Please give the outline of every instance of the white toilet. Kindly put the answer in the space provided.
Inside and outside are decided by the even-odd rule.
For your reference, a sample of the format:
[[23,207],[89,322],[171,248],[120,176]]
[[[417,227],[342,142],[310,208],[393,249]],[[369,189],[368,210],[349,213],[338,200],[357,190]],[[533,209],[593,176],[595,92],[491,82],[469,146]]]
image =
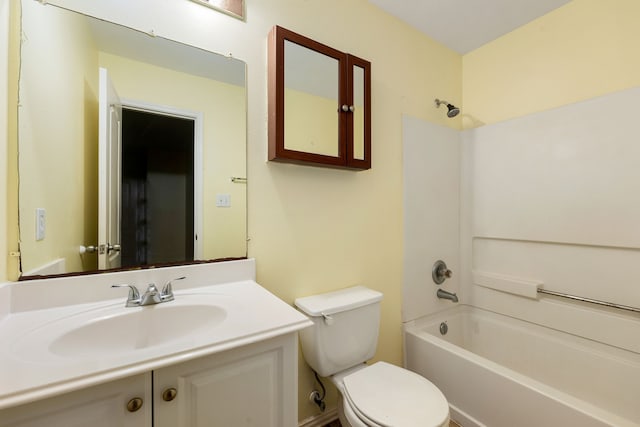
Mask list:
[[338,403],[339,418],[344,427],[447,427],[449,422],[449,407],[446,399],[440,390],[425,378],[405,369],[383,362],[366,365],[365,361],[373,357],[376,349],[379,329],[381,293],[361,286],[357,286],[333,292],[296,299],[295,305],[310,317],[315,326],[300,331],[300,336],[303,354],[308,364],[321,376],[331,378],[342,395]]

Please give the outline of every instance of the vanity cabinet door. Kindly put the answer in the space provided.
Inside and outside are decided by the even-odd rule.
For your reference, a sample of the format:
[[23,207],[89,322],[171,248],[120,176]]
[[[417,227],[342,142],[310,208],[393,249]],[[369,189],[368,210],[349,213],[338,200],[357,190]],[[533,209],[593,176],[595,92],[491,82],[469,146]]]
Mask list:
[[147,373],[100,385],[0,411],[0,427],[148,427],[152,426],[151,373]]
[[297,334],[290,334],[285,336],[172,366],[154,371],[154,427],[192,426],[225,427],[259,426],[264,427],[297,427]]
[[269,160],[359,169],[371,168],[370,131],[371,91],[370,62],[340,51],[276,25],[270,33],[269,41]]

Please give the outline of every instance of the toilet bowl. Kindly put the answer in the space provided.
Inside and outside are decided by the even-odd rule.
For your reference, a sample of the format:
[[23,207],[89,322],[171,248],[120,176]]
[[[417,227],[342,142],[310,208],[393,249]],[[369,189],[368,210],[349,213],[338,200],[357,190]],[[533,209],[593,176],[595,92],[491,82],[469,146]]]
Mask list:
[[294,304],[311,319],[314,325],[300,332],[302,351],[306,361],[317,374],[330,378],[339,390],[338,414],[343,427],[447,427],[449,420],[449,408],[446,398],[438,388],[424,377],[410,371],[385,362],[379,362],[369,365],[365,364],[375,353],[379,329],[381,293],[361,286],[297,299]]

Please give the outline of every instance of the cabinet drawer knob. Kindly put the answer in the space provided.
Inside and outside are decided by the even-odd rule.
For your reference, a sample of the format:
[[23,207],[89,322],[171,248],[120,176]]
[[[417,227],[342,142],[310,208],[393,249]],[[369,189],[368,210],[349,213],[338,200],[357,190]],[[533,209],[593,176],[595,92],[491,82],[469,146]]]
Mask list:
[[127,405],[126,406],[128,411],[131,412],[135,412],[139,410],[143,405],[143,399],[139,398],[140,397],[135,397],[128,401]]
[[162,396],[163,400],[167,402],[171,401],[175,399],[177,395],[177,390],[174,388],[169,388],[165,390],[164,390],[162,394]]

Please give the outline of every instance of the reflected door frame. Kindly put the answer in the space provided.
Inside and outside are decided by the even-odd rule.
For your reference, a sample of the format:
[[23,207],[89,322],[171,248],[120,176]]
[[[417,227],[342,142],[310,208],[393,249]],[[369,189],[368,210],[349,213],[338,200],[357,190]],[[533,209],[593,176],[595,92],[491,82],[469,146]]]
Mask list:
[[150,103],[126,98],[122,98],[122,107],[124,108],[157,114],[161,114],[194,121],[194,229],[194,260],[203,259],[203,193],[203,114],[199,112],[175,108],[174,107]]

